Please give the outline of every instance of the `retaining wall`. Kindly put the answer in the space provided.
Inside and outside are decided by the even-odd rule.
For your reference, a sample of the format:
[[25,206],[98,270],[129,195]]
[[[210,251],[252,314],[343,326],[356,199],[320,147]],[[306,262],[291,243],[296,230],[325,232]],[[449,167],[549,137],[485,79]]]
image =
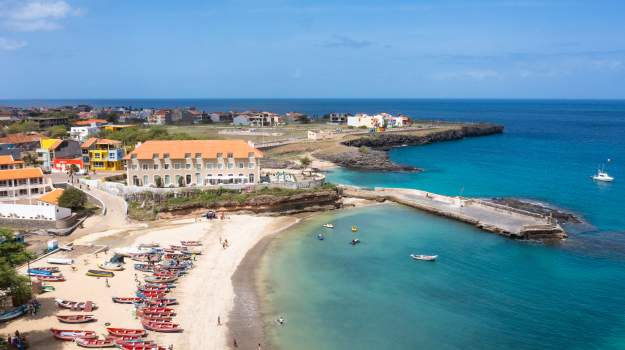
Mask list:
[[472,205],[475,205],[479,207],[485,207],[488,209],[500,212],[505,212],[514,216],[521,217],[530,217],[535,219],[539,219],[544,221],[548,220],[545,217],[537,213],[533,213],[528,211],[523,210],[502,205],[482,200],[476,199],[471,199]]

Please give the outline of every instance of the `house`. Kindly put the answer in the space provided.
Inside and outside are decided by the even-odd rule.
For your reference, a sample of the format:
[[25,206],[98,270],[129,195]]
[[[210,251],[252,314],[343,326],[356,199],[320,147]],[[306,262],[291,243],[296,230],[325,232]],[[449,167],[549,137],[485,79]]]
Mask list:
[[164,141],[146,141],[125,157],[127,168],[128,183],[137,186],[155,186],[157,177],[161,179],[164,187],[177,187],[181,180],[185,186],[194,185],[204,185],[224,183],[256,183],[260,178],[260,160],[263,156],[262,152],[242,140],[168,140]]
[[14,120],[16,120],[18,117],[18,112],[2,111],[4,112],[0,112],[0,117],[5,117],[10,118]]
[[28,151],[33,150],[41,146],[40,140],[47,138],[45,135],[39,134],[26,135],[22,133],[18,133],[16,134],[9,134],[5,137],[0,139],[0,143],[6,144],[13,145],[14,148],[18,148],[22,151]]
[[133,147],[123,147],[121,141],[106,139],[89,138],[81,147],[82,160],[85,168],[92,170],[123,170],[124,166],[122,160],[126,155],[126,154],[134,149]]
[[183,110],[185,111],[181,111],[179,120],[181,123],[190,124],[197,123],[203,119],[203,111],[189,110]]
[[96,133],[102,130],[102,126],[96,125],[100,123],[93,123],[90,125],[83,125],[71,127],[70,132],[70,137],[74,138],[81,142],[85,141],[88,137],[88,135]]
[[332,140],[333,138],[333,133],[330,131],[312,130],[308,130],[308,139],[316,141],[321,140]]
[[216,111],[216,112],[206,114],[207,118],[209,118],[214,122],[224,122],[224,114],[220,112]]
[[108,125],[110,126],[105,126],[104,129],[107,130],[111,131],[112,133],[116,133],[122,130],[133,129],[137,129],[138,131],[138,126],[136,125]]
[[81,148],[79,142],[74,140],[46,139],[41,141],[41,148],[37,149],[37,162],[39,166],[45,169],[51,169],[54,165],[54,159],[73,159],[81,157]]
[[245,126],[249,126],[250,125],[249,121],[248,116],[244,115],[238,115],[232,119],[232,121],[231,125],[239,126],[240,125]]
[[85,119],[90,119],[91,114],[90,113],[85,111],[86,112],[81,112],[77,113],[77,117],[78,119],[82,119],[87,120]]
[[58,206],[59,204],[59,199],[63,193],[65,189],[56,189],[38,198],[38,205],[47,206]]
[[[19,119],[13,116],[8,116],[0,115],[0,124],[6,126],[19,121]],[[1,112],[0,114],[2,114]]]
[[79,105],[76,107],[76,111],[80,114],[80,113],[89,112],[93,109],[93,107],[89,105]]
[[381,126],[380,120],[377,119],[372,116],[365,114],[357,114],[354,116],[347,116],[347,122],[348,126],[360,127],[363,126],[367,128],[380,128]]
[[37,122],[39,126],[40,129],[46,129],[52,127],[52,126],[61,125],[65,126],[67,129],[69,126],[69,118],[65,117],[28,117],[27,120]]
[[130,119],[134,117],[133,114],[129,113],[123,113],[118,116],[118,122],[121,123],[125,123],[130,122]]
[[328,124],[331,124],[344,125],[347,123],[347,119],[349,115],[348,113],[330,113],[330,116]]
[[46,185],[44,179],[44,174],[40,168],[28,168],[24,169],[4,170],[0,170],[0,201],[14,200],[27,198],[30,196],[37,196],[45,193],[45,189]]
[[0,170],[10,170],[21,169],[25,166],[23,161],[15,160],[17,158],[11,155],[1,155],[0,158]]
[[176,107],[170,111],[172,111],[172,122],[182,121],[181,120],[182,116],[182,112],[187,111],[195,111],[195,107]]
[[173,116],[172,111],[171,109],[163,109],[149,116],[148,115],[147,121],[152,124],[159,125],[171,124],[173,120]]
[[294,112],[289,112],[281,116],[281,121],[284,122],[290,123],[294,123],[298,122],[298,119],[301,114]]
[[268,112],[256,112],[249,114],[247,111],[240,114],[247,116],[249,124],[252,126],[259,127],[273,126],[273,116]]
[[93,126],[94,122],[95,124],[95,126],[99,126],[106,125],[109,123],[104,119],[89,119],[82,121],[78,121],[74,123],[77,126]]

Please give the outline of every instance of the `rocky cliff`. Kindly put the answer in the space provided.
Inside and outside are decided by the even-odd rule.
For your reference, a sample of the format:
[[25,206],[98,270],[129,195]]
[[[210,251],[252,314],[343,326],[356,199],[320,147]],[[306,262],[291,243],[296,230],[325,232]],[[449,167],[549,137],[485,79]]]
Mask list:
[[[467,137],[484,136],[503,132],[504,127],[492,124],[480,124],[476,125],[463,126],[459,128],[434,131],[420,135],[414,135],[407,133],[382,133],[373,137],[365,137],[354,140],[342,142],[343,145],[353,147],[349,151],[339,154],[327,155],[319,153],[314,153],[313,156],[324,161],[328,161],[340,166],[360,170],[378,171],[399,172],[406,172],[423,171],[415,167],[395,163],[390,161],[390,157],[385,151],[392,150],[394,146],[411,145],[421,145],[438,142],[463,139]],[[354,148],[361,148],[362,146],[366,147],[360,151]]]

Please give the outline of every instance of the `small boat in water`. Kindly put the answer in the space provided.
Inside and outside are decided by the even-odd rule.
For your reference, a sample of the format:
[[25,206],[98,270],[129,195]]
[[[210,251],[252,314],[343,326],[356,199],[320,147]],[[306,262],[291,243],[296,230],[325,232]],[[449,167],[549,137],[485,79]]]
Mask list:
[[353,239],[355,240],[351,240],[350,243],[351,244],[361,243],[360,242],[360,240],[358,239]]
[[353,230],[354,232],[358,230],[357,229],[354,225],[352,228],[352,232]]
[[327,223],[322,226],[328,228],[333,228],[333,225],[328,223]]
[[425,255],[421,255],[411,254],[410,256],[418,260],[433,261],[439,256],[437,255],[431,256]]
[[606,173],[600,170],[598,170],[598,174],[591,177],[595,180],[609,182],[613,181],[613,177],[611,177]]
[[322,235],[320,234],[319,233],[318,238],[319,240],[323,240],[324,239]]

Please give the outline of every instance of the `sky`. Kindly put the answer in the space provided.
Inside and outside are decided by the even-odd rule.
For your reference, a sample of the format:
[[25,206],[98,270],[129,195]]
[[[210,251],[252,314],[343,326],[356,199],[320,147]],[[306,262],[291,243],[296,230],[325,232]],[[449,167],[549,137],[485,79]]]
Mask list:
[[357,0],[352,1],[244,0],[177,1],[75,0],[56,1],[0,0],[0,99],[97,98],[508,98],[625,99],[625,1],[457,1]]

